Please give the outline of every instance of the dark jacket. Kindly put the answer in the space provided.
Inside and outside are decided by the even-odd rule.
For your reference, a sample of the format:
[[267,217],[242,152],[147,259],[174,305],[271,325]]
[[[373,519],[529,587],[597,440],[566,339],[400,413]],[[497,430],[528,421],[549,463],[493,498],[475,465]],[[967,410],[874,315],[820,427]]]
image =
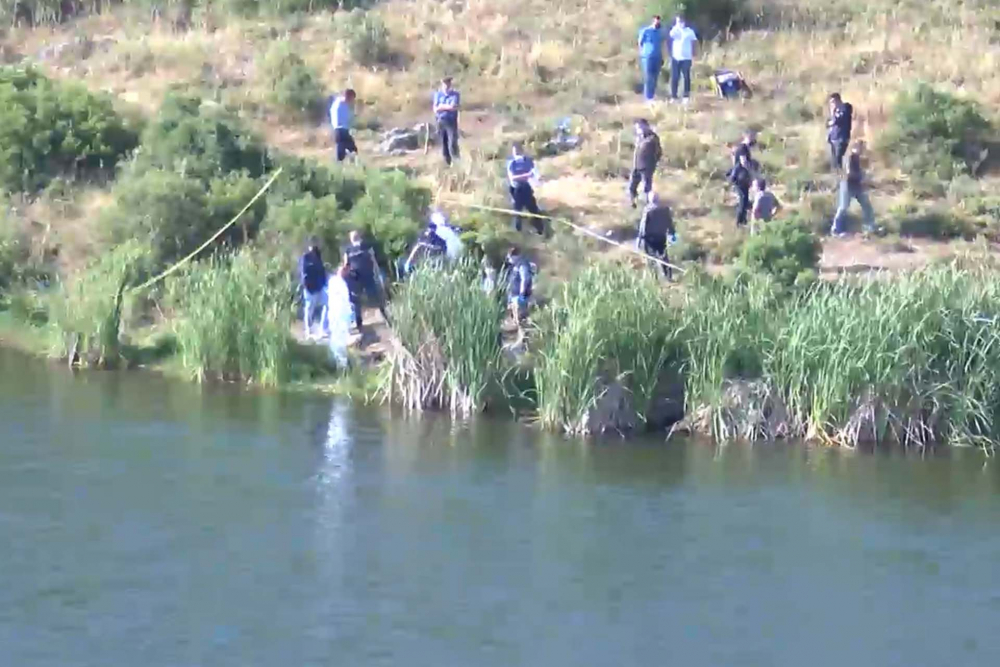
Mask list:
[[357,280],[369,280],[375,277],[375,264],[372,247],[367,243],[363,242],[357,245],[349,245],[343,249],[350,272],[350,278]]
[[512,263],[506,263],[505,270],[507,271],[508,293],[510,297],[522,296],[527,297],[531,297],[533,286],[533,274],[531,263],[525,258],[522,257],[517,259]]
[[662,151],[659,137],[656,133],[650,130],[637,142],[635,149],[633,163],[633,169],[643,171],[654,171],[657,165],[662,156]]
[[742,190],[748,190],[751,184],[752,176],[749,170],[741,164],[737,164],[727,173],[727,180],[736,187]]
[[844,102],[837,106],[828,121],[828,140],[831,142],[845,142],[849,141],[851,137],[853,116],[853,108],[851,104]]
[[646,240],[657,241],[663,240],[676,232],[670,208],[666,204],[647,205],[643,212],[639,227],[639,237]]
[[304,289],[311,294],[317,293],[323,290],[327,281],[327,276],[320,252],[317,250],[308,250],[300,259],[299,265],[300,279],[301,284]]

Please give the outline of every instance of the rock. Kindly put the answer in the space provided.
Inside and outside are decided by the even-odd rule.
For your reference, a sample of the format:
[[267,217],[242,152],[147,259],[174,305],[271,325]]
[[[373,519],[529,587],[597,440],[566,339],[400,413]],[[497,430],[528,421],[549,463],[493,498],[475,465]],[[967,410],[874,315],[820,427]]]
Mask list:
[[379,147],[382,152],[391,154],[396,151],[402,150],[406,151],[415,150],[420,147],[422,138],[418,133],[411,129],[403,128],[396,128],[391,130],[384,135]]
[[620,381],[603,382],[603,393],[596,406],[588,412],[581,430],[593,434],[615,434],[626,435],[640,430],[655,431],[666,430],[684,418],[684,382],[676,371],[665,370],[661,375],[654,395],[644,415],[640,415],[634,404],[633,395]]

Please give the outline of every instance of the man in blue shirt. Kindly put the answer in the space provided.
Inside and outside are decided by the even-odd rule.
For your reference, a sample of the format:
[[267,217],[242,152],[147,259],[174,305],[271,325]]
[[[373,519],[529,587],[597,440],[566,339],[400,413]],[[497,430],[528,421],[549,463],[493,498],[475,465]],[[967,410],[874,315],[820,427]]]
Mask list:
[[677,16],[674,25],[669,34],[671,42],[671,100],[677,100],[680,79],[684,78],[683,101],[687,105],[690,96],[692,60],[694,56],[694,46],[698,39],[696,33],[687,25],[683,16]]
[[[509,190],[512,201],[512,208],[519,213],[526,210],[536,216],[541,215],[530,180],[536,176],[534,161],[528,156],[524,154],[520,144],[514,144],[512,148],[512,157],[507,163],[507,171],[509,183]],[[544,227],[542,219],[537,217],[532,217],[531,221],[539,235],[544,234]],[[515,229],[521,232],[522,224],[521,215],[514,215]]]
[[442,79],[440,89],[433,94],[433,107],[437,123],[439,138],[441,142],[443,154],[446,164],[450,166],[454,157],[459,158],[459,144],[458,115],[460,104],[460,93],[452,87],[452,77],[446,77]]
[[353,116],[353,111],[356,95],[354,89],[346,89],[344,93],[336,98],[330,107],[330,121],[334,131],[334,137],[336,149],[336,160],[341,163],[349,152],[357,154],[358,149],[350,133]]
[[661,29],[661,17],[657,15],[653,19],[652,24],[641,29],[638,38],[638,42],[644,82],[643,89],[644,98],[648,101],[652,101],[655,96],[657,83],[663,64],[662,46],[664,39]]

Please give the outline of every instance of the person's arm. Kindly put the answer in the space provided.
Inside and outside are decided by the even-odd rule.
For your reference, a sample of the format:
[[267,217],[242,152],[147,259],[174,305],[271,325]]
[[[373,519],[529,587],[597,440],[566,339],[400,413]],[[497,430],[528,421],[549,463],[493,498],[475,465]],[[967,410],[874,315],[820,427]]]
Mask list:
[[535,172],[535,168],[533,166],[531,170],[523,174],[514,174],[512,170],[508,169],[508,174],[511,181],[517,182],[521,182],[526,181],[531,179]]
[[636,247],[639,248],[642,240],[645,236],[645,232],[647,224],[648,214],[649,208],[644,208],[640,219],[637,239],[636,240]]
[[691,46],[691,50],[692,60],[697,54],[698,48],[698,44],[699,40],[696,34],[692,29],[690,32]]
[[300,286],[304,287],[306,282],[305,265],[305,256],[299,258],[299,264]]

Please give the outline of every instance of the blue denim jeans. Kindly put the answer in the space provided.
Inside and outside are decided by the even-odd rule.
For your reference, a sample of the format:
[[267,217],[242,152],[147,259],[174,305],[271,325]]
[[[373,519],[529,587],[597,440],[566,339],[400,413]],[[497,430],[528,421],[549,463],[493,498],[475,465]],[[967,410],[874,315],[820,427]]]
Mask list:
[[678,96],[678,86],[682,75],[684,79],[683,97],[687,99],[690,95],[691,85],[691,72],[692,60],[681,60],[671,59],[671,77],[670,81],[671,89],[671,97],[676,100]]
[[862,210],[864,231],[873,231],[875,227],[874,211],[863,185],[851,185],[846,179],[841,181],[838,200],[838,207],[831,230],[832,235],[844,232],[844,220],[852,199],[857,200]]
[[305,333],[308,337],[311,333],[313,320],[318,310],[320,328],[320,332],[325,333],[328,327],[327,318],[327,297],[325,289],[313,294],[303,288],[304,308],[303,314]]
[[662,58],[657,57],[646,57],[642,59],[643,85],[643,92],[645,100],[650,101],[654,99],[658,80],[663,64]]

